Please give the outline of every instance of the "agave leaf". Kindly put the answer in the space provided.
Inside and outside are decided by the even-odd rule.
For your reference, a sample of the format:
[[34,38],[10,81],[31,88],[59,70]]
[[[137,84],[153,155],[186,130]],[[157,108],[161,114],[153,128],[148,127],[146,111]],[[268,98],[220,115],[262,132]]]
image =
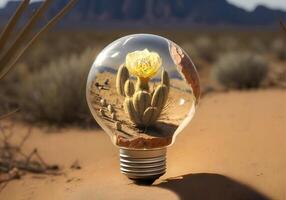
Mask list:
[[[30,21],[24,28],[16,40],[11,47],[6,53],[0,60],[0,80],[7,74],[16,63],[19,59],[26,51],[39,37],[41,35],[59,21],[61,17],[63,17],[75,4],[77,0],[71,0],[66,4],[62,10],[55,15],[45,26],[41,28],[39,32],[35,34],[35,36],[21,49],[20,53],[17,54],[18,49],[21,45],[22,42],[31,30],[30,30],[34,25],[38,19],[47,8],[48,4],[52,0],[46,0],[43,4],[35,14]],[[24,11],[25,7],[29,2],[29,0],[24,0],[6,27],[2,35],[1,34],[0,42],[4,36],[5,42],[9,38],[10,34],[19,18],[22,12]],[[10,112],[6,114],[0,116],[0,120],[1,120],[10,116],[18,111],[18,109]],[[9,62],[9,56],[13,57],[10,63]],[[9,64],[8,66],[5,67],[5,64]],[[1,45],[4,47],[4,44]]]
[[280,24],[282,28],[285,32],[286,34],[286,26],[283,22],[281,18],[280,23]]
[[[41,28],[41,30],[37,33],[35,35],[21,50],[18,54],[13,56],[13,60],[10,62],[8,66],[3,69],[0,68],[0,80],[6,75],[17,62],[19,59],[26,51],[30,46],[34,44],[34,43],[39,37],[41,35],[48,30],[62,18],[75,4],[77,0],[70,0],[61,11],[50,20],[49,21],[45,26]],[[1,67],[1,59],[0,61],[0,65]]]
[[12,17],[11,18],[3,31],[0,37],[0,54],[5,45],[9,38],[14,28],[15,28],[18,21],[24,11],[27,7],[30,1],[31,0],[23,0],[20,4],[19,6]]
[[14,57],[17,52],[27,37],[32,31],[32,30],[36,24],[43,14],[47,9],[52,0],[45,0],[40,7],[35,13],[24,27],[20,32],[17,37],[15,41],[13,42],[11,46],[4,54],[1,58],[0,61],[0,66],[1,66],[5,67]]

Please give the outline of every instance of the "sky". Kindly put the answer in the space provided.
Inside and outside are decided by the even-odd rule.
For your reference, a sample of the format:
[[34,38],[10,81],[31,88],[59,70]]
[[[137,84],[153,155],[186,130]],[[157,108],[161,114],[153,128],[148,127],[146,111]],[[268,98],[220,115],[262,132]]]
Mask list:
[[[282,9],[286,11],[286,0],[226,0],[229,2],[235,5],[250,11],[254,9],[257,5],[261,5],[261,4],[271,8],[278,9]],[[12,1],[10,0],[0,0],[0,7],[3,7],[8,1]],[[31,0],[32,2],[35,1],[40,1],[38,0]],[[209,0],[211,1],[213,0]]]
[[237,6],[245,9],[250,11],[256,8],[257,5],[264,5],[270,8],[277,9],[279,9],[286,10],[286,0],[226,0],[229,2]]
[[[0,0],[0,7],[4,7],[8,1],[14,1],[12,0]],[[40,1],[42,0],[31,0],[31,2]]]

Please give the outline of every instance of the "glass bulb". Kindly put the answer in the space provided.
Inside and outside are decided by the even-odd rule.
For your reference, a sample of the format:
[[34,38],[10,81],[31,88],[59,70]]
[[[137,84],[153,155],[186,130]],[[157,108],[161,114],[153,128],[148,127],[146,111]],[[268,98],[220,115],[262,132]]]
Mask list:
[[137,180],[154,180],[164,174],[166,169],[166,147],[174,143],[176,137],[190,122],[195,112],[199,100],[200,92],[199,78],[196,70],[190,58],[183,49],[173,42],[165,38],[156,35],[146,34],[136,34],[123,37],[113,42],[102,50],[98,55],[94,62],[88,75],[86,95],[88,104],[92,114],[96,121],[110,137],[114,145],[120,147],[120,160],[121,172],[127,175],[129,178]]

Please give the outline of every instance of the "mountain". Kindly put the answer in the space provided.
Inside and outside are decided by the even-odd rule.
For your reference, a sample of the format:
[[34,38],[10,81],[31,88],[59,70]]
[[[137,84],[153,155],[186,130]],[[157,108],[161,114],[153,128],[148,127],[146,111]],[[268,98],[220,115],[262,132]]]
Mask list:
[[[168,27],[171,25],[187,27],[192,26],[266,26],[270,27],[277,25],[280,18],[286,20],[286,12],[279,10],[275,10],[262,6],[258,6],[254,11],[250,12],[232,5],[225,0],[78,0],[78,2],[68,15],[63,18],[60,25],[62,27],[76,28],[81,27],[140,27],[145,26]],[[11,1],[7,3],[6,7],[0,9],[0,25],[4,24],[12,13],[17,7],[19,3]],[[68,0],[55,0],[47,13],[46,19],[53,16],[59,9],[63,7]],[[29,5],[29,12],[23,17],[26,18],[32,14],[35,9],[42,3],[34,2]]]

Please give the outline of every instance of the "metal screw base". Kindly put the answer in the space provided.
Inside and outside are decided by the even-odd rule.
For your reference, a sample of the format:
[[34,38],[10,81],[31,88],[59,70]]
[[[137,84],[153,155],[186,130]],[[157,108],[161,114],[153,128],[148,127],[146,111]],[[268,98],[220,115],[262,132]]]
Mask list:
[[136,150],[124,149],[120,149],[120,166],[121,172],[127,176],[127,177],[136,181],[143,181],[150,182],[154,181],[165,173],[166,169],[166,148],[161,148],[163,149],[143,150]]

